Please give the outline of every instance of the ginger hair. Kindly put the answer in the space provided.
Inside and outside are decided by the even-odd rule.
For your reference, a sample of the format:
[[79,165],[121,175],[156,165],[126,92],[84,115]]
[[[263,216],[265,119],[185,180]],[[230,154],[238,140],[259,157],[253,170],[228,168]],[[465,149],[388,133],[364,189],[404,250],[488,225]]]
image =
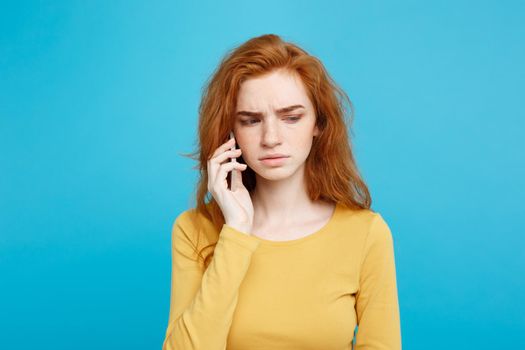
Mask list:
[[[300,77],[316,113],[316,123],[321,133],[313,139],[311,151],[305,163],[305,179],[308,196],[312,200],[322,200],[339,203],[351,209],[370,209],[371,197],[368,189],[358,170],[352,149],[352,143],[348,136],[353,120],[354,109],[352,103],[347,95],[332,79],[319,59],[311,55],[294,43],[285,41],[280,36],[273,34],[265,34],[251,39],[228,51],[203,87],[199,108],[198,143],[197,151],[183,155],[199,162],[193,169],[199,169],[200,175],[194,194],[196,201],[196,207],[190,210],[197,225],[197,241],[194,248],[205,269],[210,264],[216,242],[198,250],[198,238],[201,234],[200,216],[210,221],[219,233],[225,221],[221,209],[208,191],[207,161],[216,149],[229,138],[229,131],[233,129],[238,94],[241,84],[248,79],[260,76],[279,69],[283,69]],[[255,172],[249,168],[241,172],[244,185],[250,193],[256,186]],[[209,253],[204,256],[205,249],[211,249]],[[238,161],[245,163],[241,156]]]

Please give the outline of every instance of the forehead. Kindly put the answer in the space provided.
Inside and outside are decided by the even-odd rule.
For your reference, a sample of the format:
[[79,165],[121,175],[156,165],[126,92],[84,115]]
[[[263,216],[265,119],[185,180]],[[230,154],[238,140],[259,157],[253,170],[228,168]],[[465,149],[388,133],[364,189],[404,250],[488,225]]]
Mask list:
[[270,109],[276,109],[287,106],[297,104],[302,104],[307,108],[311,108],[311,104],[304,86],[299,76],[285,71],[280,70],[271,72],[262,76],[251,78],[243,82],[240,87],[237,100],[237,110],[252,110],[256,111]]

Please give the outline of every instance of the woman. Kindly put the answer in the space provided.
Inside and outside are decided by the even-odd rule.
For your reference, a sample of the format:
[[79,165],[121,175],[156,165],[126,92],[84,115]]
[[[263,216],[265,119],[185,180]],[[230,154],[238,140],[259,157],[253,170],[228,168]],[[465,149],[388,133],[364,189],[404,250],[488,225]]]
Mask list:
[[[163,349],[247,350],[278,349],[402,349],[393,241],[389,228],[380,214],[372,211],[370,194],[358,171],[348,139],[343,98],[352,104],[346,95],[331,79],[320,61],[297,46],[274,35],[264,35],[249,40],[229,53],[223,60],[206,87],[200,107],[199,134],[200,148],[197,152],[201,174],[198,186],[196,208],[184,211],[175,220],[172,233],[172,277],[170,314]],[[205,203],[208,191],[213,196]],[[231,130],[235,137],[227,140]]]

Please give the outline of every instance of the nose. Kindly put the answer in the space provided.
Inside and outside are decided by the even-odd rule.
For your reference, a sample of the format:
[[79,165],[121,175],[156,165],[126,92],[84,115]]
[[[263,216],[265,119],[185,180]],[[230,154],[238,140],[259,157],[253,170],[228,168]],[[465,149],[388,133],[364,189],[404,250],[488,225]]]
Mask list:
[[266,118],[268,119],[264,124],[263,130],[263,134],[261,140],[264,147],[272,148],[281,143],[280,138],[277,122],[271,118]]

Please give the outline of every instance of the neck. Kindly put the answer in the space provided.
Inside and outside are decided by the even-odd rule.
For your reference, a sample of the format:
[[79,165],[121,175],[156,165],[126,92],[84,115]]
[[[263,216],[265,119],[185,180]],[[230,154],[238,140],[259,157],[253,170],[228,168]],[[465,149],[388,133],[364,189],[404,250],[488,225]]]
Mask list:
[[303,170],[298,172],[294,175],[282,180],[269,180],[257,175],[256,182],[256,186],[252,194],[252,201],[254,209],[254,224],[259,223],[265,223],[265,225],[292,224],[300,220],[314,211],[317,204],[308,197],[306,187],[306,183]]

